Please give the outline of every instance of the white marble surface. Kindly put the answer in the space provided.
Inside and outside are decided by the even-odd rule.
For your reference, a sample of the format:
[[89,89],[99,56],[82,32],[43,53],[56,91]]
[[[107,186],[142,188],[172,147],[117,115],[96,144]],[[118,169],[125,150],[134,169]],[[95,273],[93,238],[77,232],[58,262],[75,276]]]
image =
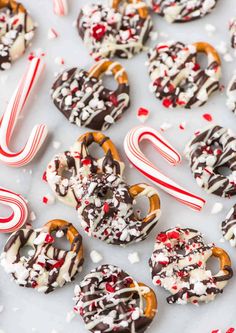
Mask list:
[[[148,156],[176,180],[207,200],[206,208],[200,213],[196,213],[181,205],[160,190],[163,213],[158,225],[147,240],[139,244],[125,249],[106,245],[99,241],[93,240],[84,235],[85,261],[83,273],[77,276],[75,283],[69,285],[48,295],[39,294],[33,290],[21,288],[12,282],[0,267],[0,304],[4,305],[4,309],[0,314],[0,333],[28,333],[32,332],[49,333],[54,332],[65,333],[86,332],[79,315],[70,322],[66,322],[66,315],[73,307],[72,297],[74,285],[95,266],[90,259],[89,254],[92,249],[97,249],[104,257],[103,263],[111,263],[121,266],[138,280],[152,285],[147,261],[152,252],[154,239],[157,232],[178,224],[198,229],[204,233],[207,241],[213,241],[228,251],[232,258],[234,269],[236,250],[227,243],[220,244],[221,233],[219,227],[227,211],[234,203],[235,199],[228,200],[205,194],[195,183],[185,159],[180,167],[173,168],[169,166],[149,147],[145,147]],[[55,17],[52,11],[52,1],[44,0],[22,0],[38,23],[39,27],[33,45],[33,49],[42,48],[46,53],[47,68],[36,95],[32,98],[24,112],[24,118],[19,122],[12,147],[17,148],[22,147],[32,126],[40,122],[47,123],[50,133],[46,143],[36,159],[24,169],[14,169],[1,165],[0,185],[22,193],[29,200],[31,209],[38,215],[34,226],[40,226],[50,219],[59,218],[72,222],[81,230],[75,211],[59,203],[46,207],[42,202],[42,197],[51,191],[41,178],[47,164],[56,151],[53,147],[53,141],[61,142],[60,152],[66,150],[84,130],[72,125],[56,110],[49,97],[49,90],[54,78],[54,73],[62,70],[61,66],[54,63],[57,56],[65,57],[66,67],[75,66],[90,67],[92,61],[72,24],[76,18],[81,6],[90,1],[82,0],[70,0],[70,15],[64,18]],[[209,125],[201,116],[205,113],[211,113],[215,123],[236,130],[235,116],[226,108],[224,93],[212,96],[206,106],[195,110],[165,110],[148,89],[149,79],[144,64],[147,55],[143,53],[131,60],[121,62],[126,66],[131,85],[132,105],[123,118],[107,132],[120,150],[122,156],[126,162],[122,145],[125,134],[132,126],[140,124],[135,115],[138,107],[142,106],[151,109],[151,116],[147,123],[158,129],[163,122],[170,122],[174,126],[164,134],[181,152],[194,130]],[[223,294],[212,303],[196,307],[192,305],[183,306],[166,304],[167,293],[160,288],[156,288],[159,305],[159,311],[149,333],[210,333],[213,328],[221,328],[224,333],[230,326],[236,326],[235,311],[236,278],[230,281]],[[207,41],[216,46],[223,40],[229,45],[229,35],[227,29],[227,21],[236,13],[235,0],[221,0],[212,14],[201,20],[184,25],[170,25],[157,16],[153,17],[156,30],[168,34],[158,40],[170,39],[188,42]],[[11,70],[0,74],[0,97],[1,103],[0,114],[4,111],[18,79],[24,71],[27,55],[13,66]],[[236,57],[232,63],[223,62],[223,73],[222,84],[226,85],[234,69]],[[127,162],[126,177],[130,184],[146,180],[134,169],[130,169]],[[138,251],[141,258],[140,264],[131,265],[128,260],[128,253]],[[214,202],[223,202],[224,210],[216,215],[209,214]],[[54,27],[61,36],[56,40],[48,41],[47,32],[50,27]],[[212,38],[205,33],[205,25],[209,23],[213,24],[217,29]],[[7,239],[7,235],[0,235],[1,249]],[[186,120],[186,130],[182,131],[177,126]]]

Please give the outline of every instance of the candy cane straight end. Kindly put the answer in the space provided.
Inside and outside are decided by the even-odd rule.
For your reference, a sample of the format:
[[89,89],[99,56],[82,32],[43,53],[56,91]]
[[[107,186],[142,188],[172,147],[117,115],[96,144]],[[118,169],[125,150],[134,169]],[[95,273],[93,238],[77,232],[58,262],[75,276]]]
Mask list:
[[67,0],[53,0],[53,9],[55,14],[59,16],[64,16],[68,15],[68,5]]
[[0,202],[1,204],[9,207],[12,211],[12,213],[7,217],[0,217],[0,233],[10,233],[15,231],[19,229],[24,225],[27,220],[28,216],[28,209],[27,204],[25,200],[22,196],[4,188],[0,188]]

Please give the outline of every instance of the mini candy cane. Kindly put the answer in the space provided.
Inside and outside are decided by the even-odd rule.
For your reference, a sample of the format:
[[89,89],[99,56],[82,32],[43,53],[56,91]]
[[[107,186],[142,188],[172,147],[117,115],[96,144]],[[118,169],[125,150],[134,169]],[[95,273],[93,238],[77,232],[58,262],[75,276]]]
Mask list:
[[2,204],[10,207],[13,211],[10,216],[6,217],[0,217],[0,233],[8,233],[16,231],[24,225],[27,219],[28,215],[28,210],[27,205],[25,200],[22,196],[4,188],[0,188],[0,204]]
[[46,137],[48,131],[46,125],[36,125],[33,129],[26,144],[22,150],[16,153],[11,151],[9,148],[10,141],[19,115],[22,111],[30,94],[31,91],[35,85],[44,67],[44,63],[41,58],[35,57],[31,61],[29,66],[18,86],[9,103],[6,111],[3,115],[0,121],[0,160],[6,164],[13,167],[20,167],[25,165],[29,163],[35,156],[42,145]]
[[158,186],[184,204],[197,211],[200,211],[205,203],[205,200],[189,192],[180,186],[160,172],[145,156],[142,152],[139,146],[139,143],[144,140],[147,140],[151,142],[156,150],[172,165],[178,165],[181,161],[181,156],[156,130],[149,127],[144,126],[140,126],[132,129],[126,136],[124,142],[124,146],[125,152],[128,158],[135,168],[148,178]]
[[68,5],[67,0],[53,0],[53,5],[54,13],[59,16],[64,16],[68,14]]

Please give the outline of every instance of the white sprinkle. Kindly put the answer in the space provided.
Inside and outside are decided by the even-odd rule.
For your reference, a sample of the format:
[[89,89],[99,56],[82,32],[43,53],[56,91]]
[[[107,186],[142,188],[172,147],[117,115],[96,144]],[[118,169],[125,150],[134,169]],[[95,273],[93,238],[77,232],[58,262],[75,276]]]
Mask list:
[[205,27],[206,32],[211,36],[216,30],[216,27],[214,25],[210,24],[206,24]]
[[223,204],[219,202],[216,202],[213,206],[211,210],[211,214],[217,214],[222,211],[223,207]]
[[156,41],[158,37],[158,32],[153,32],[155,31],[151,32],[150,33],[150,38],[152,41]]
[[47,204],[51,205],[55,203],[55,196],[53,194],[49,193],[45,195],[43,199],[43,201],[46,205]]
[[62,230],[58,230],[55,235],[56,235],[57,238],[62,238],[64,236],[64,232]]
[[58,141],[53,141],[53,143],[52,144],[54,149],[59,149],[61,147],[61,143]]
[[56,57],[54,61],[55,61],[56,64],[60,65],[64,65],[65,63],[64,59],[61,57]]
[[132,252],[134,253],[129,253],[128,255],[128,259],[132,265],[133,264],[140,262],[140,260],[138,252]]
[[90,253],[90,257],[93,263],[100,263],[98,262],[102,261],[103,258],[101,254],[95,250],[92,250]]
[[35,221],[36,220],[36,216],[34,212],[32,210],[30,213],[29,220],[31,221]]
[[66,322],[70,323],[74,318],[75,317],[75,313],[72,311],[71,311],[67,313],[66,318]]
[[0,304],[0,313],[3,312],[4,308],[4,306]]
[[166,130],[171,128],[173,125],[171,123],[165,122],[160,126],[161,131],[166,131]]
[[230,55],[232,54],[226,53],[223,58],[225,58],[223,59],[227,62],[232,62],[233,61],[233,57]]

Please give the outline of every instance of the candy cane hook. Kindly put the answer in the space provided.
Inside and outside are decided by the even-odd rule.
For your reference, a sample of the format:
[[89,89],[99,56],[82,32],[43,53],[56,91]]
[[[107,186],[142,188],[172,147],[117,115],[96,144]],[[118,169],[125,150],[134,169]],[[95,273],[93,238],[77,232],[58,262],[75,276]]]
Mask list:
[[154,147],[170,164],[175,165],[179,164],[181,161],[181,155],[154,129],[149,127],[143,126],[132,128],[126,136],[124,142],[124,146],[125,152],[128,158],[135,168],[148,178],[158,186],[165,191],[174,197],[179,201],[193,209],[193,210],[200,211],[205,204],[205,200],[184,189],[184,188],[180,186],[160,172],[155,165],[148,160],[142,152],[139,145],[141,141],[146,140],[150,141]]
[[6,205],[12,209],[12,213],[7,217],[0,217],[0,233],[9,233],[17,230],[22,227],[25,223],[28,217],[28,209],[27,204],[25,200],[22,196],[4,188],[0,187],[0,204]]
[[32,60],[27,70],[23,76],[18,86],[9,103],[6,111],[3,115],[0,122],[0,161],[10,166],[15,167],[20,167],[25,165],[29,163],[35,156],[45,140],[48,132],[46,125],[36,125],[33,129],[26,144],[22,150],[18,152],[13,152],[9,149],[10,141],[20,113],[22,112],[28,98],[33,88],[37,82],[40,75],[44,67],[44,63],[42,58],[35,57]]

